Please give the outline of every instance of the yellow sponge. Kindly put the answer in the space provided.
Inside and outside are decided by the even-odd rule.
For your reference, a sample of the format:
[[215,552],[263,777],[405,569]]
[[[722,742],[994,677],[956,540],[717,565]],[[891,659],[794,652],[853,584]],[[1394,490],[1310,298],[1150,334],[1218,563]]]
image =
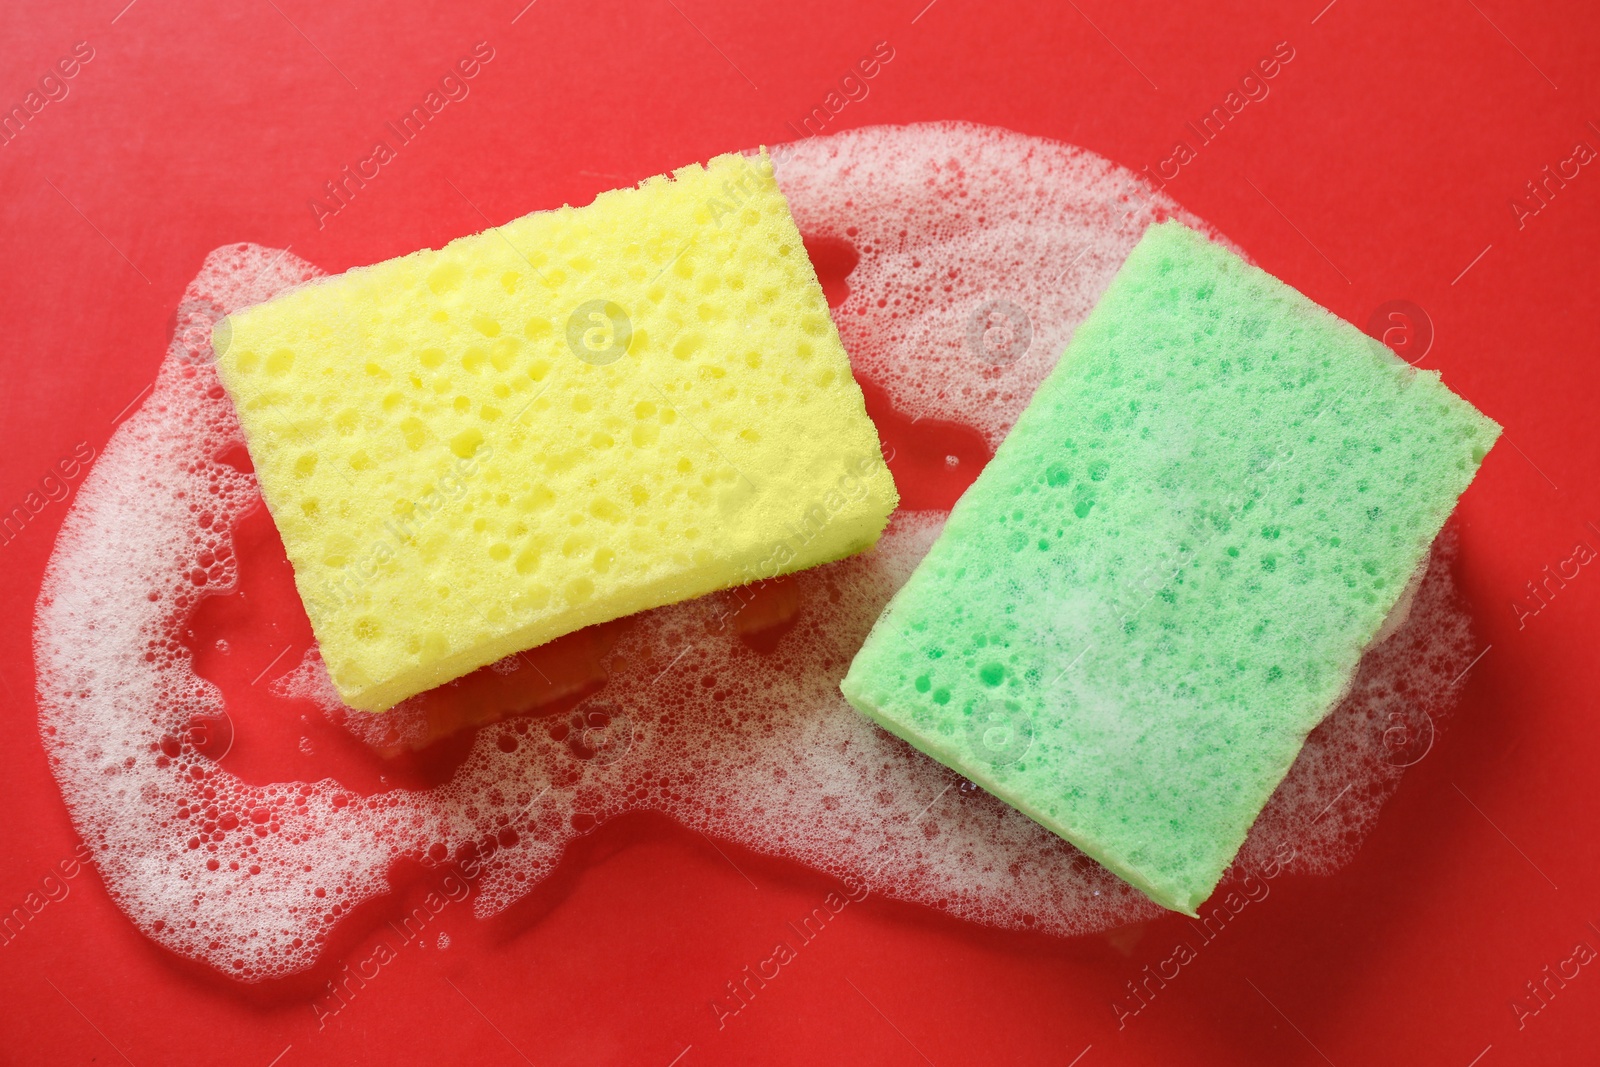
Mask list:
[[802,241],[764,155],[728,155],[598,197],[591,206],[534,213],[472,237],[306,285],[224,320],[213,338],[222,382],[236,403],[263,495],[279,529],[332,681],[350,706],[376,711],[502,657],[596,622],[843,557],[874,544],[898,498]]

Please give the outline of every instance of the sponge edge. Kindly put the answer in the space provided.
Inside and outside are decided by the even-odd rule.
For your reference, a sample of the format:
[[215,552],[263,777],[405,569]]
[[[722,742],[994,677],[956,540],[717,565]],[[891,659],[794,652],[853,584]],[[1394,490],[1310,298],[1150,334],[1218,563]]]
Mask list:
[[758,158],[728,155],[598,197],[589,207],[538,212],[450,244],[314,282],[226,319],[214,335],[220,378],[234,400],[264,498],[279,529],[331,679],[349,705],[374,712],[479,667],[589,624],[841,558],[874,545],[898,499],[879,442],[800,238],[764,152]]
[[1375,639],[1500,429],[1440,384],[1284,284],[1173,222],[1150,228],[985,470],[958,503],[938,541],[875,626],[840,687],[862,713],[1060,834],[1165,907],[1192,915],[1216,885],[1310,732],[1345,692],[1364,648]]

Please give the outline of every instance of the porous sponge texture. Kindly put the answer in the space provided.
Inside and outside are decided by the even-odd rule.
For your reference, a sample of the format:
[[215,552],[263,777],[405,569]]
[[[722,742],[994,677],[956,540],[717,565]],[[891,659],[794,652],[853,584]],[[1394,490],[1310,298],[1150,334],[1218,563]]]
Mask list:
[[1500,430],[1441,384],[1279,281],[1174,222],[1150,228],[983,473],[960,499],[939,539],[872,631],[841,687],[854,707],[1065,837],[1164,906],[1190,914],[1213,890],[1308,734],[1344,693],[1364,647],[1372,640]]
[[263,495],[278,527],[331,678],[348,704],[371,711],[582,626],[850,555],[873,545],[898,500],[880,446],[801,240],[765,156],[728,155],[598,197],[590,206],[535,213],[475,236],[310,284],[228,318],[214,336],[222,382],[235,401]]

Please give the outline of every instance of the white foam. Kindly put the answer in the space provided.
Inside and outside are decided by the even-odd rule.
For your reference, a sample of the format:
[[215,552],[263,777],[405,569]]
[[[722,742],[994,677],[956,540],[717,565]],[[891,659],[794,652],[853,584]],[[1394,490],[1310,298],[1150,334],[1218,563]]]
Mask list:
[[857,372],[887,389],[897,407],[911,416],[953,419],[982,431],[992,449],[999,443],[1149,224],[1172,217],[1244,254],[1167,195],[1151,190],[1132,172],[1084,148],[964,122],[862,128],[774,148],[777,177],[803,235],[849,241],[861,257],[849,279],[850,293],[833,315]]
[[[474,906],[480,916],[504,909],[554,868],[571,839],[628,810],[659,810],[709,835],[862,882],[881,895],[931,906],[976,922],[1071,936],[1155,916],[1160,910],[1053,835],[866,722],[843,703],[836,684],[880,609],[936,536],[941,514],[900,514],[875,552],[794,577],[799,620],[770,653],[756,652],[722,624],[731,593],[641,615],[614,650],[615,670],[601,693],[560,718],[519,718],[481,728],[453,779],[438,787],[361,796],[331,780],[251,786],[205,757],[184,724],[223,709],[226,695],[197,675],[179,635],[201,597],[233,587],[232,524],[257,501],[253,479],[216,460],[241,437],[209,362],[208,327],[223,315],[319,273],[294,255],[241,244],[213,252],[185,293],[175,336],[150,398],[115,434],[78,493],[47,570],[35,627],[41,731],[61,792],[112,896],[142,931],[171,949],[249,981],[310,967],[332,927],[357,903],[388,891],[387,870],[400,857],[434,863],[471,848],[486,858]],[[859,238],[862,259],[837,317],[862,375],[878,379],[909,412],[967,421],[997,440],[1143,225],[1104,198],[1131,175],[1080,149],[968,125],[867,129],[804,143],[782,157],[782,182],[805,232]],[[1295,844],[1300,869],[1327,872],[1346,862],[1418,748],[1396,731],[1422,729],[1419,708],[1438,708],[1470,652],[1465,618],[1450,589],[1448,559],[1438,553],[1407,623],[1366,661],[1350,697],[1316,733],[1249,839],[1240,861],[1256,865],[1286,841]],[[1004,291],[1023,298],[1042,346],[999,371],[966,351],[965,302]],[[312,657],[280,691],[313,700],[374,746],[423,735],[423,722],[344,710]],[[935,255],[958,268],[948,294],[936,281]],[[1070,295],[1049,297],[1050,272]]]

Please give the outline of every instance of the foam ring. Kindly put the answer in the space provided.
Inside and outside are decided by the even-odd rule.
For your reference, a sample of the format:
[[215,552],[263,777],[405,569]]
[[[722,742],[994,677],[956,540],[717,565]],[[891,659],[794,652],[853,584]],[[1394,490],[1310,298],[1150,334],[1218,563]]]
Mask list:
[[[717,596],[641,614],[615,651],[617,667],[603,694],[607,724],[580,717],[579,728],[606,734],[587,760],[537,728],[500,749],[505,723],[479,729],[455,778],[433,789],[357,795],[331,779],[250,784],[233,775],[185,724],[226,714],[226,695],[196,674],[180,636],[200,598],[233,589],[232,524],[260,502],[254,479],[215,459],[241,442],[237,419],[206,358],[196,362],[174,315],[174,338],[150,396],[114,433],[80,486],[59,533],[36,607],[34,641],[41,739],[70,815],[116,904],[152,940],[244,982],[310,968],[334,927],[360,903],[389,892],[388,867],[404,856],[429,865],[473,852],[482,859],[473,908],[480,917],[503,911],[553,870],[571,839],[628,810],[659,810],[690,827],[973,922],[1068,937],[1156,917],[1159,909],[1064,842],[975,787],[956,790],[946,769],[853,714],[836,689],[840,671],[941,528],[940,514],[901,513],[872,553],[794,576],[791,583],[803,620],[767,655],[739,641]],[[861,255],[835,317],[858,372],[884,386],[901,413],[967,422],[997,442],[1148,220],[1164,213],[1204,226],[1157,193],[1127,208],[1138,177],[1082,149],[982,126],[938,124],[857,129],[776,152],[781,183],[803,232],[847,238]],[[1401,777],[1383,742],[1390,715],[1423,706],[1437,723],[1475,646],[1450,578],[1453,534],[1438,544],[1407,623],[1365,658],[1350,695],[1313,734],[1239,853],[1238,866],[1328,873],[1347,863]],[[218,321],[212,344],[226,349],[228,313],[321,275],[290,252],[239,243],[215,250],[182,295],[185,322]],[[402,705],[379,717],[344,708],[313,651],[272,690],[318,702],[331,719],[379,748],[426,736],[424,708]],[[974,305],[1002,296],[1030,309],[1034,341],[1014,363],[993,368],[972,360],[965,325]]]

